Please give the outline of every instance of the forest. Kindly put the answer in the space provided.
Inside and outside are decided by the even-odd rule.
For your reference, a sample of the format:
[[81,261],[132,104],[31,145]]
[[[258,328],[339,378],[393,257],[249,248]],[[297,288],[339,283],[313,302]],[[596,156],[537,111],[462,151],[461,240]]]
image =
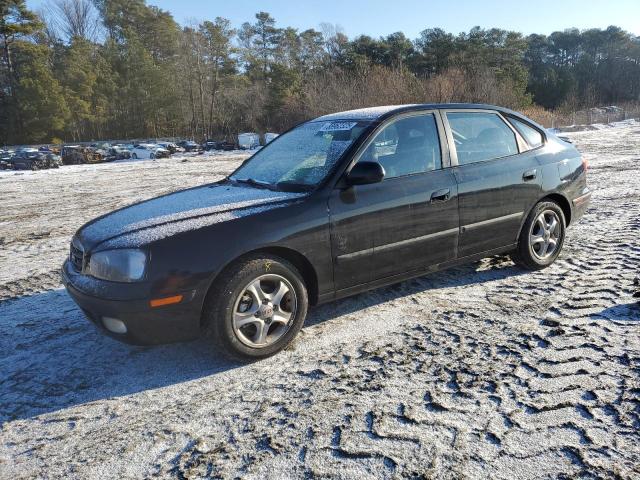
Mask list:
[[324,23],[304,31],[279,25],[268,12],[257,12],[252,20],[237,26],[215,12],[213,4],[211,19],[180,25],[170,13],[142,0],[51,0],[37,12],[29,9],[24,0],[0,0],[0,145],[25,144],[154,137],[230,138],[242,131],[280,132],[304,120],[329,112],[374,105],[433,102],[478,102],[496,104],[520,110],[539,109],[568,112],[600,105],[615,105],[640,102],[640,38],[615,26],[587,30],[569,29],[545,35],[476,27],[467,32],[452,33],[426,25],[418,38],[408,38],[400,31],[377,39],[363,34],[349,38],[337,24]]

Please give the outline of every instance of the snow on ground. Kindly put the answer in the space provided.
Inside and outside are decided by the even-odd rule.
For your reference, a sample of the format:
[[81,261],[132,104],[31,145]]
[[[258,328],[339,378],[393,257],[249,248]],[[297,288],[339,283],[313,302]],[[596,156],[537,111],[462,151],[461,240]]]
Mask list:
[[293,347],[270,359],[243,366],[218,357],[205,341],[157,347],[130,347],[98,334],[60,287],[57,273],[75,228],[95,216],[137,200],[219,179],[245,158],[237,154],[69,167],[53,171],[0,174],[0,478],[242,477],[247,478],[321,477],[346,478],[444,477],[449,478],[640,477],[640,309],[631,297],[633,276],[640,274],[640,125],[630,124],[608,129],[568,134],[590,161],[590,184],[595,190],[592,206],[582,221],[570,230],[563,254],[553,266],[543,272],[523,273],[504,257],[496,257],[315,308]]

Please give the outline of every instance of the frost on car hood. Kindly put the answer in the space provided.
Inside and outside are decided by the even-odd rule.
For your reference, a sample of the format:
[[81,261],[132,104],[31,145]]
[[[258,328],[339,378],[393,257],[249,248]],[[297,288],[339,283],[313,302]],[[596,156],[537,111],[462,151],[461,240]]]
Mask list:
[[138,246],[182,232],[193,230],[236,218],[265,211],[285,205],[290,201],[305,196],[305,193],[280,192],[257,188],[222,184],[214,184],[176,192],[149,200],[120,209],[98,218],[88,223],[79,230],[78,237],[85,248],[90,249],[98,246],[110,248]]

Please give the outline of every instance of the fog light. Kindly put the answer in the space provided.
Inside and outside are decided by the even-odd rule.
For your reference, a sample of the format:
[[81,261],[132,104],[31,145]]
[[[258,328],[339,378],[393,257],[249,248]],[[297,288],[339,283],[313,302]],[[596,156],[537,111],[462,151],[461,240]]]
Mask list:
[[105,328],[111,332],[119,334],[123,334],[127,332],[127,328],[124,322],[121,321],[121,320],[109,317],[103,317],[102,322]]

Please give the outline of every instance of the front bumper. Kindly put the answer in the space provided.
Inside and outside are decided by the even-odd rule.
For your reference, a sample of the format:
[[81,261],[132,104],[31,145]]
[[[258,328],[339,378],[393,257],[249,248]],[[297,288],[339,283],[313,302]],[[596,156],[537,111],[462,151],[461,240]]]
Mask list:
[[[62,281],[71,297],[93,324],[102,332],[111,337],[126,343],[137,345],[150,345],[192,340],[199,337],[201,332],[200,327],[201,311],[199,302],[195,301],[196,291],[182,292],[184,300],[180,303],[156,308],[152,308],[149,303],[150,298],[114,299],[102,298],[88,294],[81,289],[80,274],[74,271],[68,260],[63,265],[61,273]],[[126,333],[115,333],[107,329],[103,323],[103,317],[115,318],[123,322],[126,326]],[[95,279],[103,284],[100,290],[105,296],[109,295],[109,282],[105,282]]]

